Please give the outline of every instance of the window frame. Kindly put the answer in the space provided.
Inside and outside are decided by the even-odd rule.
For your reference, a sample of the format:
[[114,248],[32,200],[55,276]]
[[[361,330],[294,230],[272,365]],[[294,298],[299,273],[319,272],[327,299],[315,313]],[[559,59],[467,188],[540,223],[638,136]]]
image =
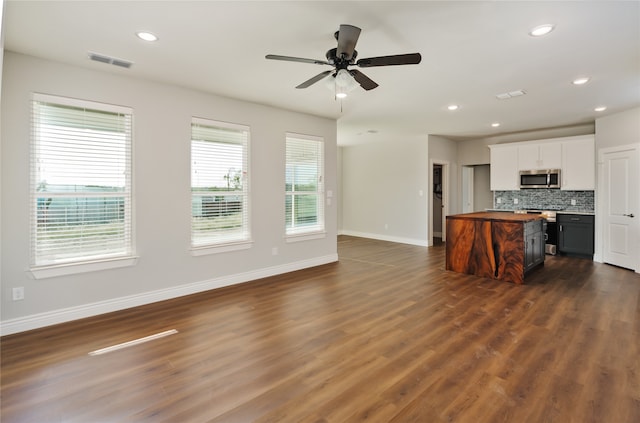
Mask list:
[[[247,249],[251,248],[253,242],[252,238],[251,217],[250,162],[251,129],[248,125],[226,122],[207,118],[195,117],[191,117],[191,134],[189,143],[190,171],[190,235],[190,253],[194,256],[199,256]],[[204,244],[194,244],[193,204],[194,194],[193,177],[194,171],[193,167],[194,127],[195,125],[218,129],[246,132],[246,140],[242,143],[237,143],[242,145],[243,149],[243,158],[242,158],[244,169],[241,170],[242,183],[243,209],[244,216],[243,219],[244,224],[242,230],[244,235],[239,239],[221,239],[221,240]]]
[[[133,191],[133,150],[134,118],[133,109],[129,107],[53,95],[37,93],[32,93],[31,97],[30,118],[30,161],[29,208],[30,217],[29,228],[29,266],[28,271],[34,279],[39,279],[123,267],[135,265],[138,258],[135,252],[135,207]],[[45,261],[39,260],[37,255],[38,241],[36,236],[38,221],[38,208],[37,199],[43,195],[37,189],[38,183],[37,178],[39,174],[37,168],[39,146],[44,142],[40,135],[35,120],[41,118],[36,109],[39,104],[87,109],[88,113],[92,111],[127,115],[128,124],[125,141],[126,150],[124,159],[125,165],[125,181],[122,195],[105,195],[109,191],[99,191],[105,198],[112,197],[123,197],[125,215],[123,222],[124,239],[122,252],[99,252],[91,256],[78,254],[76,258],[52,259]],[[83,192],[71,195],[53,191],[51,196],[62,198],[83,198],[88,199],[102,196]]]
[[[285,238],[286,242],[296,242],[322,238],[326,237],[326,223],[325,218],[326,214],[325,195],[325,142],[323,137],[291,132],[285,133]],[[287,174],[291,165],[287,158],[290,140],[303,141],[318,143],[317,150],[320,156],[316,158],[318,176],[317,187],[316,191],[304,191],[300,192],[293,190],[287,190]],[[287,226],[287,215],[286,198],[291,195],[295,198],[296,195],[315,195],[317,199],[316,203],[317,223],[307,229],[303,227],[291,231]],[[295,208],[290,212],[295,215]]]

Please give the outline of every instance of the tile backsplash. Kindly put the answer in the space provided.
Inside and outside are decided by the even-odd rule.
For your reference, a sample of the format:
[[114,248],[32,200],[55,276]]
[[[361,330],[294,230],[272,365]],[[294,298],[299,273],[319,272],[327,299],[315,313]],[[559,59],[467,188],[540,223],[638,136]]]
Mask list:
[[[494,209],[501,210],[540,209],[554,209],[579,212],[594,212],[595,208],[595,204],[594,191],[565,191],[557,189],[525,189],[517,191],[495,191],[493,201]],[[518,199],[518,204],[514,204],[514,199]],[[572,200],[576,202],[572,206]]]

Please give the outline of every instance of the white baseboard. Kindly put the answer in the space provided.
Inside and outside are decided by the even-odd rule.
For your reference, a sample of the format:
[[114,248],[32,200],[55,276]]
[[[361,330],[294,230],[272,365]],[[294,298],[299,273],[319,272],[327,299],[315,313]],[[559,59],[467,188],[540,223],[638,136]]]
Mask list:
[[32,315],[0,322],[0,336],[8,335],[21,332],[107,313],[188,295],[268,277],[317,266],[338,261],[338,254],[332,254],[325,256],[256,270],[168,288],[119,298]]
[[347,235],[365,238],[375,239],[380,240],[393,242],[413,245],[420,246],[427,246],[426,240],[407,238],[389,236],[378,234],[357,232],[357,231],[343,230],[339,233],[342,235]]

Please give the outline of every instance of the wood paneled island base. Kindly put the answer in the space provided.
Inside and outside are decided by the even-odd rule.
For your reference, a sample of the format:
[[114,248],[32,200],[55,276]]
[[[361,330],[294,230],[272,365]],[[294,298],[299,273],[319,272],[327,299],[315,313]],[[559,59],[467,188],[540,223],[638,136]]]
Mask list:
[[457,272],[522,284],[526,273],[538,265],[544,263],[544,219],[538,215],[517,214],[508,212],[479,212],[446,216],[446,269]]

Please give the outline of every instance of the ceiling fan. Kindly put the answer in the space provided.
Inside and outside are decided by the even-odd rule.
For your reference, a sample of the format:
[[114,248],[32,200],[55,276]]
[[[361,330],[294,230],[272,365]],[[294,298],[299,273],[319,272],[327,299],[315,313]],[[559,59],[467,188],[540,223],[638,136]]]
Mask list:
[[343,89],[348,86],[352,77],[364,89],[368,91],[378,87],[378,84],[357,69],[348,69],[352,65],[363,68],[370,67],[415,64],[419,64],[422,56],[418,53],[383,56],[360,59],[356,61],[357,55],[355,47],[362,29],[351,25],[342,24],[339,29],[334,35],[337,41],[337,48],[332,48],[326,52],[326,60],[320,60],[268,54],[265,59],[288,61],[333,66],[333,70],[324,71],[297,86],[298,89],[306,88],[330,75],[336,79],[336,97],[343,97],[347,95]]

